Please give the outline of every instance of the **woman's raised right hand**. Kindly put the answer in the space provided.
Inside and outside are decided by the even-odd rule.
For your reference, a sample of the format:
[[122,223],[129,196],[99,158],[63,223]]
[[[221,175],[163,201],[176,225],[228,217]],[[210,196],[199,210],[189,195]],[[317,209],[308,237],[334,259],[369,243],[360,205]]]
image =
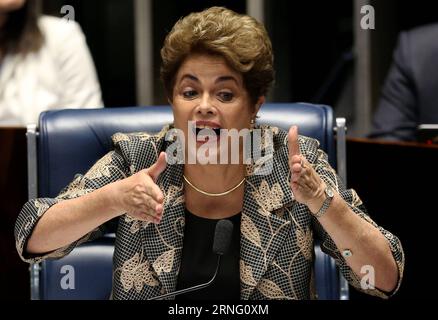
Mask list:
[[164,195],[156,183],[158,176],[166,169],[166,160],[165,153],[161,152],[155,164],[148,168],[142,170],[127,178],[114,183],[114,204],[117,211],[121,214],[126,213],[136,219],[158,223],[161,221],[163,210]]

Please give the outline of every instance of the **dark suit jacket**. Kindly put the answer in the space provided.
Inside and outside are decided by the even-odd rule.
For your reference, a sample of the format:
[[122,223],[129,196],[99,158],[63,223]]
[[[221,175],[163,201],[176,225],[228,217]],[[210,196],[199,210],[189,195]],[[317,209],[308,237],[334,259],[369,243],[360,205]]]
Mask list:
[[[321,249],[335,258],[344,276],[352,285],[361,290],[360,280],[352,271],[332,240],[306,206],[296,201],[290,187],[290,172],[288,162],[287,132],[274,127],[263,127],[261,141],[266,141],[264,137],[268,130],[273,132],[273,140],[261,146],[262,151],[273,150],[272,154],[247,167],[247,175],[241,220],[240,261],[241,299],[308,299],[313,297],[313,237],[321,239]],[[127,214],[120,216],[116,237],[113,273],[113,299],[146,299],[175,290],[181,261],[185,218],[185,206],[182,164],[168,165],[156,182],[165,195],[163,219],[159,225],[136,220]],[[102,232],[100,227],[72,244],[44,255],[29,257],[23,250],[38,220],[50,206],[60,201],[81,196],[105,185],[131,175],[156,163],[158,152],[167,150],[169,143],[164,140],[169,128],[165,127],[159,134],[152,136],[146,133],[128,134],[117,134],[112,137],[116,148],[97,162],[85,175],[80,175],[55,199],[41,198],[28,201],[17,219],[15,232],[17,251],[26,262],[39,262],[46,258],[61,257],[66,255],[78,244],[93,238]],[[337,191],[359,217],[378,227],[387,240],[399,270],[398,288],[402,279],[404,264],[404,256],[401,244],[397,237],[375,224],[367,214],[361,200],[353,189],[346,189],[328,162],[327,155],[319,149],[317,140],[300,136],[299,141],[301,152],[325,182]],[[366,293],[383,297],[388,295],[377,289],[362,290]],[[272,171],[259,174],[265,164],[272,164]]]
[[432,123],[438,123],[438,23],[417,28],[400,34],[397,47],[394,53],[393,63],[386,80],[376,114],[373,123],[373,130],[370,137],[397,140],[412,141],[416,140],[416,129],[419,124]]

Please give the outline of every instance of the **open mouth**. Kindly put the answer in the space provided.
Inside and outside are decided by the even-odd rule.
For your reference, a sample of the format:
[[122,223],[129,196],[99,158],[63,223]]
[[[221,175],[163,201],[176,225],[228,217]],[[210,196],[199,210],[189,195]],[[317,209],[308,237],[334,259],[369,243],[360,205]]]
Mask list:
[[195,129],[196,141],[199,143],[203,143],[211,141],[218,141],[220,138],[220,132],[221,128],[219,127],[198,126],[196,126]]
[[[197,127],[196,126],[195,131],[197,137],[201,132],[203,130],[205,131],[203,133],[203,135],[210,135],[211,131],[213,131],[216,136],[219,137],[220,137],[220,128],[208,128],[209,130],[204,130],[205,128],[201,128]],[[204,133],[205,132],[207,133]]]

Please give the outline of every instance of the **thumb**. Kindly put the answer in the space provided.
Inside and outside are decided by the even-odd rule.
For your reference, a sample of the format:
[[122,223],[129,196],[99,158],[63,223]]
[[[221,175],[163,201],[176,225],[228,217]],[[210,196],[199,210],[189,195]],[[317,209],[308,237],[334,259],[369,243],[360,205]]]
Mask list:
[[288,143],[289,157],[290,161],[294,155],[300,155],[300,152],[298,140],[298,128],[297,126],[293,126],[289,129],[288,136]]
[[159,176],[165,169],[167,165],[165,152],[161,152],[157,160],[153,165],[148,168],[148,173],[154,181],[155,182],[156,182]]

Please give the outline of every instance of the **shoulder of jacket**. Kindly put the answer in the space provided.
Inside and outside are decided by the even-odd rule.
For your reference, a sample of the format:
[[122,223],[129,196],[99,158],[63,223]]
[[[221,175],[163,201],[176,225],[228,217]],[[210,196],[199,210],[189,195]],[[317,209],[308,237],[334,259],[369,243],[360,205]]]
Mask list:
[[[300,151],[303,153],[307,151],[313,151],[319,149],[320,144],[318,140],[314,138],[306,136],[300,135],[298,137],[299,147],[300,145]],[[275,128],[274,135],[274,145],[279,144],[281,145],[279,146],[288,146],[288,133],[287,131],[283,129]]]
[[124,160],[131,166],[135,166],[130,170],[133,172],[142,168],[147,168],[155,162],[158,154],[166,148],[165,139],[166,135],[169,130],[169,125],[165,125],[159,133],[139,132],[125,133],[119,132],[112,135],[112,140],[115,151],[119,153]]
[[[274,156],[276,160],[283,159],[280,161],[286,161],[289,155],[288,138],[288,131],[284,130],[284,129],[267,125],[260,125],[258,128],[262,129],[262,131],[269,130],[272,132],[273,146]],[[308,136],[298,135],[298,141],[301,154],[305,156],[311,163],[315,162],[318,156],[320,145],[318,140]]]
[[299,135],[298,139],[300,146],[300,150],[302,147],[303,151],[316,151],[318,150],[320,146],[320,142],[316,139],[311,137]]
[[126,133],[118,132],[114,134],[111,138],[113,143],[116,147],[123,148],[130,148],[135,145],[144,146],[151,145],[151,143],[157,144],[158,143],[162,143],[164,140],[166,135],[169,130],[169,125],[165,125],[158,133],[152,133],[144,131],[142,132],[136,132]]

